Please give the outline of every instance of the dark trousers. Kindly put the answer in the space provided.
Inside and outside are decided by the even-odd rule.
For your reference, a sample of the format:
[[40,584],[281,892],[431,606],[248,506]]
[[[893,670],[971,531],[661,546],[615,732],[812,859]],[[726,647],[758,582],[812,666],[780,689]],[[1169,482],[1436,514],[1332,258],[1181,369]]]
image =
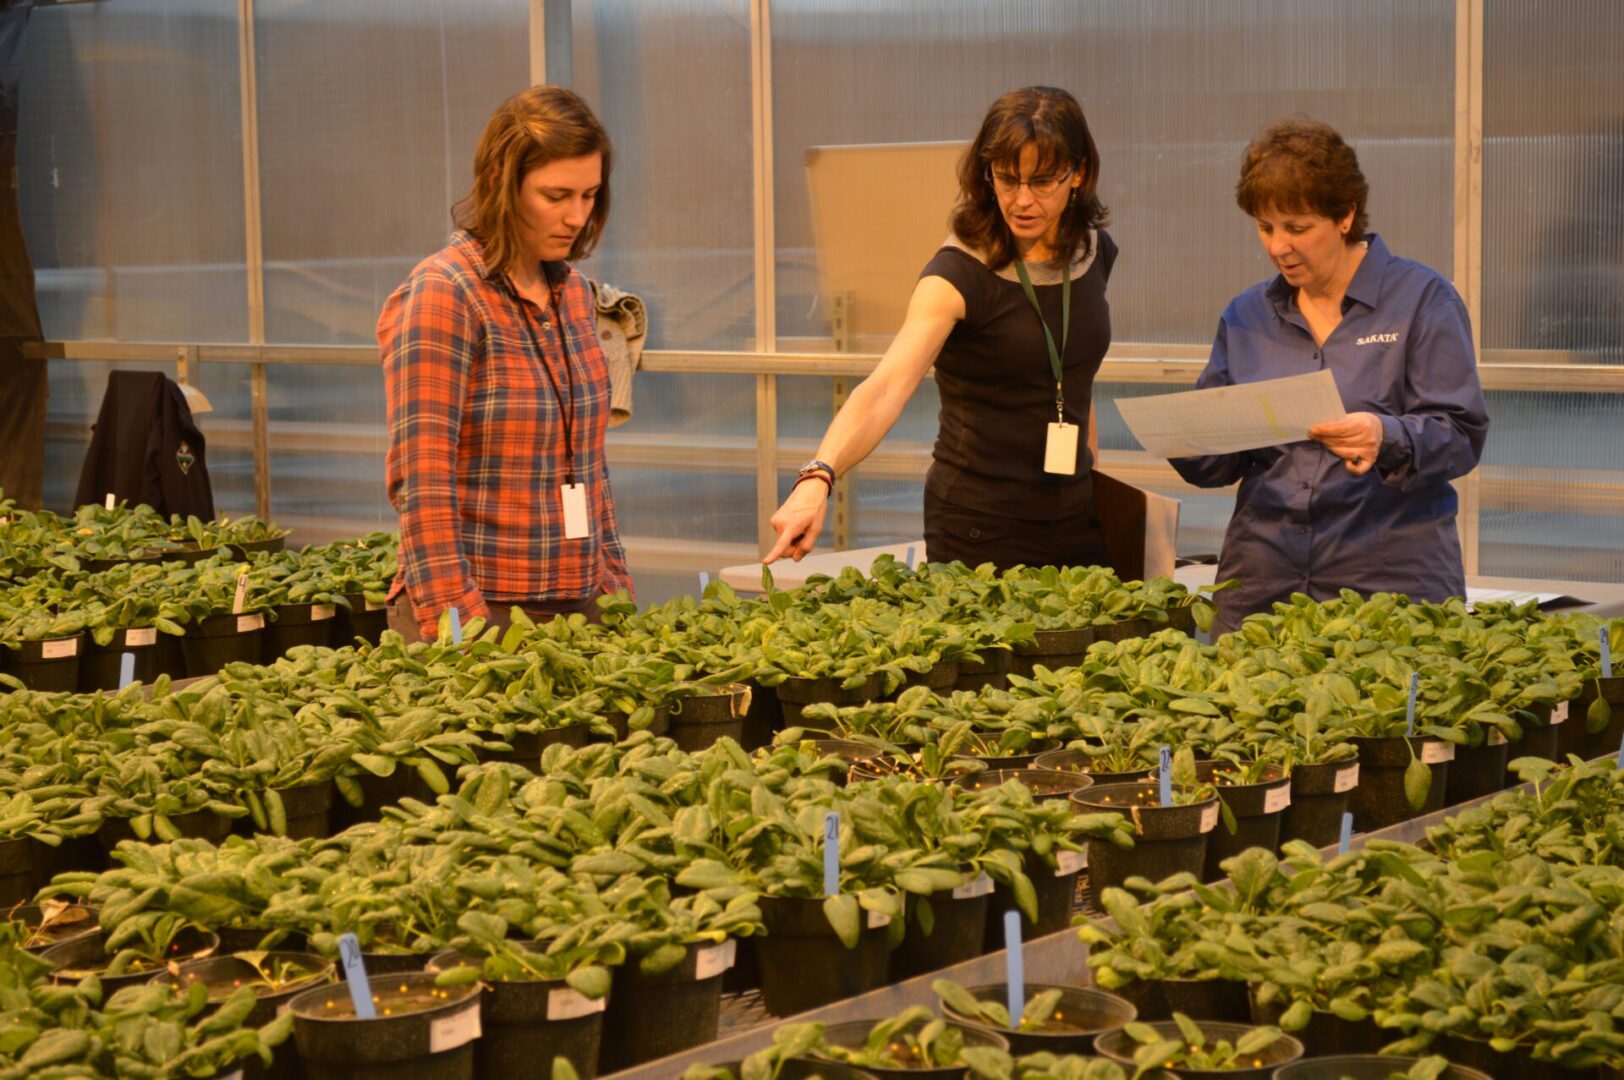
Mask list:
[[971,567],[990,562],[1003,572],[1017,565],[1036,566],[1111,566],[1108,548],[1092,505],[1070,516],[1055,520],[1029,521],[947,503],[927,489],[924,496],[924,522],[927,560],[934,562],[960,561]]
[[[549,622],[556,615],[584,614],[592,623],[601,623],[601,612],[597,603],[598,597],[594,595],[582,600],[510,604],[512,603],[488,602],[491,612],[486,622],[486,627],[495,626],[505,631],[511,623],[510,612],[512,607],[518,606],[536,623]],[[418,629],[415,610],[407,593],[403,590],[387,603],[388,627],[401,634],[408,644],[423,639]]]

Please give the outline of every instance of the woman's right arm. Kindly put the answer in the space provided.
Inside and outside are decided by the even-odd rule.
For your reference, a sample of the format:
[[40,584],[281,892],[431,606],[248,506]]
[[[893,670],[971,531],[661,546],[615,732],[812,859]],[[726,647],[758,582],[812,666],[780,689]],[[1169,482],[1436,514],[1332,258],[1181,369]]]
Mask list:
[[[1247,472],[1252,462],[1249,452],[1234,453],[1170,459],[1170,464],[1188,482],[1199,487],[1215,488],[1227,486],[1240,480]],[[1221,319],[1211,352],[1209,362],[1199,378],[1196,388],[1202,389],[1233,384],[1228,364],[1226,323]]]
[[447,608],[456,607],[463,622],[490,614],[461,547],[456,468],[467,382],[480,341],[480,329],[458,287],[442,274],[429,271],[417,273],[387,301],[378,324],[389,425],[386,479],[389,498],[401,519],[400,563],[422,636],[434,641],[440,616]]
[[[944,278],[932,275],[920,279],[910,300],[904,323],[873,372],[853,390],[821,441],[816,457],[832,466],[839,476],[849,471],[869,455],[892,426],[939,354],[955,324],[965,317],[965,300],[959,291]],[[769,564],[786,554],[798,561],[812,550],[824,522],[829,492],[823,483],[811,479],[797,486],[770,520],[778,535],[776,544],[762,562]]]

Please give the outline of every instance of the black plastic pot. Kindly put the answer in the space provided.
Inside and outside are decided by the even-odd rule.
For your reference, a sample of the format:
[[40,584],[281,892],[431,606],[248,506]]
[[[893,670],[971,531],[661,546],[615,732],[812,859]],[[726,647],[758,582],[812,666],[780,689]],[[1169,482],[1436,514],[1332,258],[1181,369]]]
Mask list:
[[1067,799],[1073,793],[1093,786],[1093,777],[1083,773],[1062,773],[1031,768],[990,768],[985,771],[955,778],[952,785],[972,791],[980,791],[999,787],[1008,782],[1020,782],[1030,789],[1035,799]]
[[697,752],[708,748],[724,737],[742,741],[752,697],[750,687],[741,684],[702,685],[707,693],[675,699],[670,706],[670,736],[680,749],[689,752]]
[[1034,760],[1032,768],[1074,774],[1081,773],[1090,776],[1095,786],[1133,782],[1149,778],[1152,774],[1152,769],[1121,771],[1095,770],[1089,766],[1094,762],[1085,751],[1077,749],[1058,749],[1041,754]]
[[332,643],[334,647],[354,646],[357,637],[369,644],[377,645],[383,631],[388,628],[388,617],[386,605],[369,606],[363,593],[344,594],[350,607],[339,606],[332,633]]
[[1477,747],[1457,746],[1455,759],[1450,764],[1444,800],[1445,805],[1452,806],[1498,792],[1507,786],[1507,774],[1506,767],[1509,756],[1509,745],[1496,729],[1484,728],[1484,742]]
[[37,874],[37,860],[34,843],[31,839],[24,837],[0,842],[0,905],[9,906],[22,903],[32,899],[39,886]]
[[847,950],[825,918],[822,899],[800,899],[763,896],[759,902],[766,933],[754,941],[765,1011],[772,1016],[787,1016],[874,989],[886,983],[890,952],[887,927],[870,925],[869,913],[864,912],[864,924],[855,947]]
[[[911,895],[906,898],[905,911],[906,922],[903,940],[892,953],[888,979],[894,982],[976,958],[982,954],[993,883],[988,879],[979,885],[974,883],[955,892],[939,892],[927,898]],[[922,913],[925,903],[929,905],[932,923],[929,934],[925,930]]]
[[[278,790],[286,820],[286,837],[293,839],[324,839],[332,835],[331,814],[336,795],[332,782],[323,781]],[[269,834],[271,829],[259,830],[251,815],[235,819],[233,831],[240,835],[251,836],[261,832]]]
[[[309,970],[310,978],[286,989],[261,992],[257,989],[255,1007],[242,1022],[245,1027],[260,1027],[273,1021],[284,1006],[301,993],[313,987],[332,982],[335,976],[335,964],[310,953],[273,951],[264,954],[264,961],[288,960],[301,962]],[[229,991],[245,982],[250,983],[260,977],[255,965],[240,957],[224,954],[187,962],[180,965],[176,974],[162,973],[157,981],[172,983],[183,988],[194,982],[201,982],[212,990],[217,987]],[[273,1062],[267,1067],[256,1056],[245,1059],[242,1065],[242,1080],[292,1080],[299,1075],[296,1049],[288,1043],[273,1050]]]
[[[1283,766],[1268,765],[1264,767],[1265,780],[1256,783],[1218,786],[1218,798],[1227,806],[1235,820],[1236,829],[1232,834],[1223,819],[1208,836],[1206,854],[1202,876],[1205,881],[1218,881],[1226,876],[1221,866],[1222,862],[1251,848],[1263,848],[1273,853],[1278,852],[1283,814],[1291,800],[1291,779]],[[1197,776],[1204,783],[1222,775],[1225,765],[1220,762],[1203,762],[1196,765]]]
[[208,616],[188,628],[181,642],[187,677],[211,676],[227,664],[237,662],[256,664],[260,663],[266,617],[262,612]]
[[[587,745],[592,734],[589,724],[574,724],[568,726],[528,732],[518,732],[499,740],[508,743],[511,749],[507,751],[479,748],[475,753],[482,762],[496,761],[514,763],[534,771],[539,771],[541,755],[548,746],[557,744],[578,748]],[[494,739],[500,738],[492,733],[486,733],[486,737]]]
[[1198,1021],[1210,1021],[1233,1024],[1252,1023],[1253,1011],[1246,982],[1229,980],[1151,979],[1133,981],[1112,991],[1135,1006],[1140,1021],[1155,1022],[1170,1020],[1175,1011]]
[[[802,1058],[792,1058],[781,1063],[777,1074],[778,1080],[876,1080],[873,1073],[840,1063]],[[720,1063],[714,1067],[728,1069],[735,1077],[740,1076],[743,1064],[742,1060]]]
[[1196,628],[1193,606],[1181,605],[1167,609],[1167,627],[1192,636]]
[[1587,728],[1583,744],[1582,755],[1587,761],[1606,754],[1617,754],[1624,737],[1624,676],[1586,680],[1579,698],[1570,705],[1570,722],[1586,727],[1589,707],[1600,695],[1611,705],[1611,719],[1605,727],[1596,732],[1589,732]]
[[387,778],[366,773],[356,778],[362,790],[362,805],[354,807],[341,797],[334,799],[331,810],[331,826],[335,833],[356,823],[380,820],[383,807],[398,803],[408,797],[433,806],[437,797],[431,788],[418,774],[415,768],[399,764]]
[[[207,809],[172,816],[170,822],[184,839],[204,839],[217,844],[232,831],[232,820]],[[112,818],[103,821],[96,834],[98,840],[109,853],[123,840],[139,840],[128,819]],[[149,842],[161,842],[154,836]]]
[[1521,711],[1515,716],[1522,728],[1523,736],[1517,748],[1516,757],[1531,756],[1552,760],[1559,760],[1558,746],[1563,723],[1552,724],[1553,711],[1551,706],[1535,704]]
[[51,881],[57,874],[73,872],[89,872],[100,873],[108,868],[108,853],[94,833],[64,839],[55,846],[33,841],[38,879],[42,883]]
[[419,952],[381,951],[363,951],[361,954],[365,968],[370,975],[397,975],[418,974],[423,972],[432,954]]
[[611,1073],[715,1040],[719,1028],[723,969],[718,965],[701,972],[700,960],[705,951],[726,947],[708,943],[689,943],[683,963],[659,975],[645,975],[632,957],[615,970],[607,1010],[603,1016],[603,1033],[598,1062],[600,1073]]
[[[475,1071],[480,1080],[504,1080],[549,1070],[554,1057],[565,1057],[583,1080],[596,1076],[604,1022],[604,1003],[582,997],[561,980],[527,980],[488,983],[481,1005],[482,1034],[475,1047]],[[465,964],[478,965],[479,961],[452,949],[433,956],[426,970],[435,973]]]
[[1497,1052],[1487,1041],[1445,1033],[1430,1048],[1452,1062],[1476,1070],[1495,1078],[1513,1078],[1521,1080],[1582,1080],[1588,1070],[1573,1072],[1554,1062],[1534,1059],[1526,1049],[1516,1048],[1508,1053]]
[[[1045,1052],[1060,1055],[1088,1055],[1096,1035],[1134,1021],[1137,1015],[1134,1006],[1124,999],[1097,989],[1043,984],[1028,984],[1025,989],[1029,999],[1047,991],[1058,989],[1062,991],[1053,1030],[1014,1031],[996,1027],[976,1017],[963,1016],[944,1004],[944,1017],[962,1026],[991,1031],[999,1035],[1009,1043],[1011,1053],[1017,1056]],[[968,992],[977,1000],[1004,1005],[1007,1000],[1007,984],[991,984],[970,988]]]
[[119,686],[123,653],[128,652],[134,656],[134,681],[149,685],[161,674],[179,677],[185,671],[179,638],[159,632],[154,628],[127,628],[116,631],[111,642],[105,646],[97,645],[93,638],[87,638],[79,672],[79,689],[83,691],[116,690]]
[[989,686],[1000,689],[1007,687],[1007,677],[1012,665],[1012,653],[1008,648],[988,648],[981,649],[981,661],[960,660],[954,689],[976,691]]
[[[1282,1066],[1273,1073],[1272,1080],[1386,1080],[1395,1074],[1403,1075],[1422,1059],[1384,1056],[1373,1054],[1347,1054],[1335,1056],[1319,1056],[1307,1058]],[[1473,1068],[1452,1064],[1439,1076],[1439,1080],[1494,1080],[1488,1074]]]
[[1098,624],[1093,627],[1094,641],[1118,642],[1148,635],[1152,628],[1150,621],[1144,618],[1132,618],[1108,624]]
[[264,540],[244,542],[229,542],[221,544],[218,550],[227,554],[230,560],[240,562],[250,561],[250,554],[257,552],[277,553],[285,550],[286,536]]
[[[1385,1032],[1371,1019],[1356,1021],[1346,1020],[1327,1010],[1314,1010],[1308,1024],[1300,1030],[1292,1033],[1304,1046],[1306,1056],[1373,1054],[1396,1036],[1397,1032]],[[1279,999],[1263,1006],[1253,996],[1250,1019],[1257,1024],[1278,1025],[1287,1003]]]
[[166,554],[162,552],[141,553],[115,557],[80,559],[81,569],[88,573],[97,573],[128,564],[157,564],[165,560]]
[[958,661],[939,660],[925,672],[905,672],[903,684],[889,698],[893,700],[907,690],[923,686],[938,694],[950,694],[956,685],[960,666]]
[[332,985],[304,991],[289,1002],[294,1018],[294,1037],[309,1080],[474,1080],[474,1046],[480,1031],[480,984],[436,990],[433,975],[420,973],[373,981],[372,991],[380,1016],[367,1020],[354,1017],[347,985]]
[[[1450,763],[1454,747],[1435,738],[1398,736],[1377,738],[1356,736],[1349,739],[1358,747],[1360,766],[1359,782],[1350,800],[1356,831],[1371,832],[1442,809],[1447,789]],[[1412,759],[1412,750],[1415,757],[1428,764],[1432,777],[1427,798],[1419,809],[1410,805],[1404,789],[1404,774]],[[1443,760],[1427,761],[1441,756]]]
[[748,681],[744,684],[751,690],[750,706],[746,714],[741,744],[747,752],[772,744],[775,734],[782,725],[783,714],[776,687],[767,687],[753,681]]
[[863,704],[880,698],[883,686],[880,676],[871,676],[860,686],[849,689],[841,687],[842,680],[827,678],[788,678],[777,687],[777,694],[781,707],[784,727],[799,726],[804,705],[819,703],[830,703],[840,707]]
[[28,928],[30,942],[24,946],[29,953],[41,953],[52,947],[94,936],[100,932],[98,910],[87,905],[71,904],[53,912],[50,922],[46,925],[45,910],[41,905],[27,904],[10,908],[3,913],[5,921],[20,922]]
[[268,616],[264,631],[262,661],[267,664],[273,663],[297,646],[311,646],[326,647],[333,643],[332,638],[339,606],[335,604],[294,603],[279,606]]
[[1339,842],[1342,816],[1347,811],[1352,791],[1359,784],[1359,764],[1356,758],[1352,760],[1293,766],[1291,773],[1291,804],[1281,816],[1280,841],[1302,840],[1319,849]]
[[78,688],[82,657],[88,636],[81,633],[67,637],[45,641],[25,641],[16,646],[0,646],[0,672],[14,676],[29,689],[46,692],[75,692]]
[[[1028,851],[1023,857],[1023,871],[1033,884],[1037,901],[1038,919],[1035,923],[1022,914],[1022,940],[1031,940],[1070,928],[1072,914],[1075,907],[1078,882],[1086,862],[1081,852],[1059,852],[1058,866],[1052,868],[1040,857]],[[1005,948],[1003,918],[1005,911],[1019,910],[1012,887],[997,883],[988,907],[984,935],[983,952],[993,952]]]
[[1218,824],[1219,808],[1216,796],[1191,805],[1156,806],[1157,784],[1142,783],[1095,785],[1071,796],[1071,804],[1082,813],[1117,812],[1128,818],[1135,834],[1133,849],[1121,849],[1107,841],[1090,838],[1087,845],[1090,890],[1097,899],[1107,887],[1120,887],[1128,877],[1142,876],[1156,883],[1180,871],[1200,875],[1204,865],[1209,835]]
[[[631,714],[617,710],[606,713],[604,717],[614,730],[613,741],[623,741],[630,737],[631,732],[630,721]],[[657,736],[666,735],[670,726],[670,707],[663,704],[653,708],[653,717],[646,730]],[[597,737],[591,737],[595,742]]]
[[[105,951],[107,932],[99,929],[96,933],[66,941],[43,950],[39,957],[53,965],[52,981],[62,984],[77,984],[85,975],[70,972],[101,972],[114,957]],[[165,959],[172,962],[183,962],[212,955],[218,947],[218,937],[211,932],[188,926],[177,932],[171,942]],[[120,988],[149,982],[164,972],[164,967],[155,967],[138,972],[118,975],[99,974],[104,998]]]
[[[887,1068],[864,1065],[864,1071],[881,1080],[960,1080],[968,1075],[967,1065],[939,1068]],[[882,1020],[874,1019],[829,1024],[825,1029],[825,1040],[834,1045],[854,1049],[865,1047],[870,1031]],[[989,1029],[951,1024],[961,1030],[966,1046],[986,1046],[1007,1052],[1010,1044],[1003,1036]]]
[[308,940],[305,934],[295,931],[285,931],[272,939],[273,929],[263,926],[235,926],[217,928],[216,933],[220,940],[219,954],[265,951],[308,952]]
[[1037,740],[1028,745],[1027,749],[1017,753],[1001,755],[957,755],[961,759],[980,762],[986,770],[1029,770],[1035,768],[1036,759],[1044,754],[1059,748],[1059,740]]
[[847,739],[827,738],[803,740],[811,745],[819,757],[830,756],[838,758],[845,763],[837,769],[830,770],[826,778],[838,786],[844,786],[848,780],[850,767],[858,763],[871,761],[884,753],[881,747],[870,743]]
[[[1256,1055],[1261,1064],[1256,1068],[1220,1071],[1211,1071],[1178,1067],[1163,1070],[1170,1075],[1188,1080],[1269,1080],[1276,1068],[1303,1057],[1303,1045],[1287,1034]],[[1098,1036],[1094,1042],[1097,1053],[1116,1061],[1130,1071],[1133,1067],[1133,1056],[1139,1045],[1124,1029],[1117,1029]],[[1200,1022],[1203,1034],[1212,1040],[1225,1039],[1233,1044],[1253,1029],[1250,1025],[1213,1022]],[[1150,1023],[1163,1038],[1182,1039],[1178,1025],[1168,1020]]]
[[1068,629],[1040,630],[1035,633],[1033,641],[1014,644],[1011,666],[1011,673],[1030,677],[1038,665],[1054,670],[1077,665],[1085,658],[1088,647],[1096,639],[1094,626]]

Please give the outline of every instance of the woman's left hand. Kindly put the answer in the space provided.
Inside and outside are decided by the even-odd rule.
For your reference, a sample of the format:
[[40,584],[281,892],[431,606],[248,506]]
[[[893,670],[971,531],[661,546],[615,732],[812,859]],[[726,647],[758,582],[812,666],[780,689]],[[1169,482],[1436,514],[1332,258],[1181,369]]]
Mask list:
[[1315,425],[1309,429],[1308,436],[1342,458],[1348,471],[1356,475],[1363,475],[1374,466],[1383,441],[1383,426],[1379,416],[1368,412],[1348,413],[1342,420]]

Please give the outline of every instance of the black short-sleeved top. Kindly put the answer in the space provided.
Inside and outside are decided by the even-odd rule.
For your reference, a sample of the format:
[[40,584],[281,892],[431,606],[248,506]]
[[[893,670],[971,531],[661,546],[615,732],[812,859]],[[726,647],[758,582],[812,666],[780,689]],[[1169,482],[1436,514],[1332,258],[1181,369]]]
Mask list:
[[[1070,516],[1090,506],[1092,461],[1082,437],[1077,475],[1059,476],[1043,471],[1047,426],[1056,419],[1055,386],[1043,330],[1011,265],[996,273],[954,237],[926,265],[921,276],[939,276],[954,286],[964,299],[966,312],[949,336],[934,366],[940,395],[939,433],[926,486],[945,502],[1029,520],[1047,520]],[[1111,334],[1106,286],[1118,249],[1107,233],[1098,230],[1088,252],[1073,260],[1070,333],[1062,360],[1066,421],[1083,427],[1086,436],[1093,382],[1108,348]],[[1028,268],[1041,308],[1059,347],[1062,303],[1059,268],[1044,265]]]

